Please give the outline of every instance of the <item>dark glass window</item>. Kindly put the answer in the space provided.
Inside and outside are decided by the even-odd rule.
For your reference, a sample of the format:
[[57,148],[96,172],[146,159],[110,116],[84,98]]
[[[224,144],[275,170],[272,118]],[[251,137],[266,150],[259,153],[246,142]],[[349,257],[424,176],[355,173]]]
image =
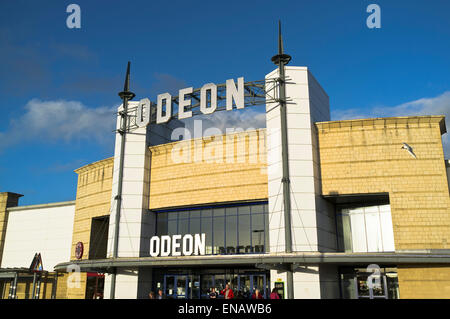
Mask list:
[[187,221],[189,221],[189,233],[192,234],[197,234],[201,233],[201,222],[200,218],[191,218]]
[[233,216],[237,215],[237,207],[229,207],[225,209],[226,215],[227,216]]
[[212,218],[208,217],[209,218],[202,218],[201,221],[201,233],[205,233],[206,247],[206,254],[213,254],[213,233],[212,222]]
[[225,214],[225,209],[223,208],[216,208],[218,209],[213,209],[213,213],[214,217],[217,216],[224,216]]
[[180,211],[182,212],[178,212],[178,218],[181,219],[185,219],[189,218],[191,211]]
[[220,216],[218,217],[214,217],[213,222],[213,236],[214,254],[224,254],[226,253],[225,248],[225,217]]
[[[238,217],[235,215],[229,216],[227,211],[225,228],[226,230],[225,236],[226,240],[226,253],[229,254],[235,254],[236,252],[236,248],[238,245]],[[236,208],[234,211],[236,212]]]
[[178,233],[177,226],[177,220],[168,220],[167,226],[168,224],[168,229],[167,234],[170,235],[174,235]]
[[238,208],[238,214],[241,215],[249,215],[251,210],[250,206],[241,206],[239,207]]
[[190,234],[191,232],[189,230],[189,219],[179,219],[178,226],[178,234],[182,235],[186,234]]
[[265,230],[264,223],[264,219],[265,215],[263,214],[252,214],[252,221],[251,219],[252,227],[252,245],[255,253],[256,252],[264,252]]
[[157,235],[159,236],[168,234],[168,227],[167,223],[168,223],[167,217],[167,213],[158,213],[157,218]]
[[251,228],[250,219],[251,215],[241,215],[243,216],[239,216],[239,228],[238,232],[239,238],[239,245],[237,246],[236,253],[247,253],[252,252],[251,239],[251,234],[250,232]]
[[266,205],[254,205],[252,206],[251,207],[251,213],[254,214],[261,214],[265,212],[264,210],[264,206]]
[[192,218],[201,217],[201,210],[192,210],[191,212],[190,210],[190,216],[188,217]]
[[213,216],[212,211],[211,209],[204,209],[202,210],[201,211],[201,216],[202,218],[207,217],[211,217]]
[[157,236],[180,234],[178,235],[205,233],[206,237],[206,254],[239,254],[258,253],[267,252],[266,247],[268,243],[268,223],[267,204],[250,204],[248,205],[241,205],[221,207],[186,209],[178,211],[161,212],[157,212]]

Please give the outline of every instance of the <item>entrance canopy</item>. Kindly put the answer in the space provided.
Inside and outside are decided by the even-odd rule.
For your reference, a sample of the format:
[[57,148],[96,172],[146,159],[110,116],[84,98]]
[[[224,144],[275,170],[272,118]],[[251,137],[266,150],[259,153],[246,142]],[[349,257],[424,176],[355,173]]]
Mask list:
[[201,266],[208,267],[217,265],[228,266],[255,265],[260,268],[266,268],[277,269],[279,265],[286,264],[305,265],[324,264],[346,264],[351,265],[376,263],[377,264],[393,265],[404,264],[441,264],[450,263],[450,252],[432,251],[427,250],[418,252],[366,253],[327,253],[315,252],[264,254],[230,255],[190,256],[172,257],[147,257],[106,259],[74,261],[62,263],[55,266],[55,271],[64,271],[70,266],[75,264],[79,266],[82,271],[93,271],[110,272],[114,268],[153,267],[197,267]]

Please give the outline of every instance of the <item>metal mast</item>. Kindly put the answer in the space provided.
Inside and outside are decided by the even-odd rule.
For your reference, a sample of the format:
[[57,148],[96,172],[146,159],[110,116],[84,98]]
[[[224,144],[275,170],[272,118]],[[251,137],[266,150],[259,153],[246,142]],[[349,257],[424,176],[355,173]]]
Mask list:
[[[122,201],[122,185],[124,165],[125,138],[125,134],[127,129],[128,121],[127,110],[128,112],[128,101],[133,99],[135,96],[135,94],[129,90],[130,86],[130,62],[128,62],[124,86],[124,90],[118,93],[119,97],[122,99],[123,109],[118,113],[121,117],[121,126],[118,132],[121,136],[121,146],[119,162],[118,185],[118,189],[117,194],[115,198],[116,202],[115,226],[113,248],[113,259],[116,259],[118,256],[118,244],[120,216]],[[115,299],[116,269],[114,269],[112,274],[111,281],[110,299]]]
[[[278,36],[278,54],[272,57],[272,62],[278,66],[279,74],[278,83],[279,81],[279,101],[280,105],[281,127],[282,151],[282,167],[283,173],[282,177],[283,191],[284,214],[285,234],[285,253],[292,253],[291,215],[290,183],[289,176],[289,166],[288,145],[287,122],[286,84],[285,67],[291,60],[291,56],[283,53],[283,44],[281,32],[281,21],[279,21]],[[288,269],[287,274],[287,290],[289,299],[294,299],[293,278],[292,269]]]

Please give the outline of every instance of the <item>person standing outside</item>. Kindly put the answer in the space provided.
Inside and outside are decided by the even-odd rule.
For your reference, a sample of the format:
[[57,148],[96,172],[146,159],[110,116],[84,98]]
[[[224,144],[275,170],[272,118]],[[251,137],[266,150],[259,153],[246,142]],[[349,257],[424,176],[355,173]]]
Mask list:
[[215,289],[215,287],[212,287],[211,292],[209,294],[209,298],[212,299],[217,299],[218,295],[218,294]]
[[253,293],[251,298],[254,299],[263,299],[263,297],[259,290],[260,289],[255,289],[255,292]]
[[163,294],[163,292],[160,288],[158,291],[158,297],[157,295],[156,299],[166,299],[166,298]]
[[234,298],[234,294],[232,289],[229,288],[229,284],[226,284],[225,289],[224,288],[221,292],[221,295],[224,295],[224,298],[227,299],[232,299]]
[[278,293],[277,294],[277,289],[275,288],[273,288],[271,293],[270,295],[270,299],[280,299],[280,297]]

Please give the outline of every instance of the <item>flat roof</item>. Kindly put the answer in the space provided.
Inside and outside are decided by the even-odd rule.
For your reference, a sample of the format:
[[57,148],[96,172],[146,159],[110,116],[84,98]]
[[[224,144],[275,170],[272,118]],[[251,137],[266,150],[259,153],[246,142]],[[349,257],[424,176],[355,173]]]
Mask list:
[[7,211],[17,211],[31,209],[37,209],[46,208],[59,207],[66,206],[75,205],[75,200],[71,200],[73,201],[56,202],[52,203],[48,203],[31,205],[17,206],[13,207],[9,207],[8,206]]
[[403,116],[393,117],[373,118],[357,119],[341,120],[333,121],[315,122],[315,125],[323,129],[331,128],[352,127],[366,127],[374,125],[395,125],[402,124],[435,123],[439,123],[441,135],[447,132],[445,122],[445,115],[425,115],[423,116]]

